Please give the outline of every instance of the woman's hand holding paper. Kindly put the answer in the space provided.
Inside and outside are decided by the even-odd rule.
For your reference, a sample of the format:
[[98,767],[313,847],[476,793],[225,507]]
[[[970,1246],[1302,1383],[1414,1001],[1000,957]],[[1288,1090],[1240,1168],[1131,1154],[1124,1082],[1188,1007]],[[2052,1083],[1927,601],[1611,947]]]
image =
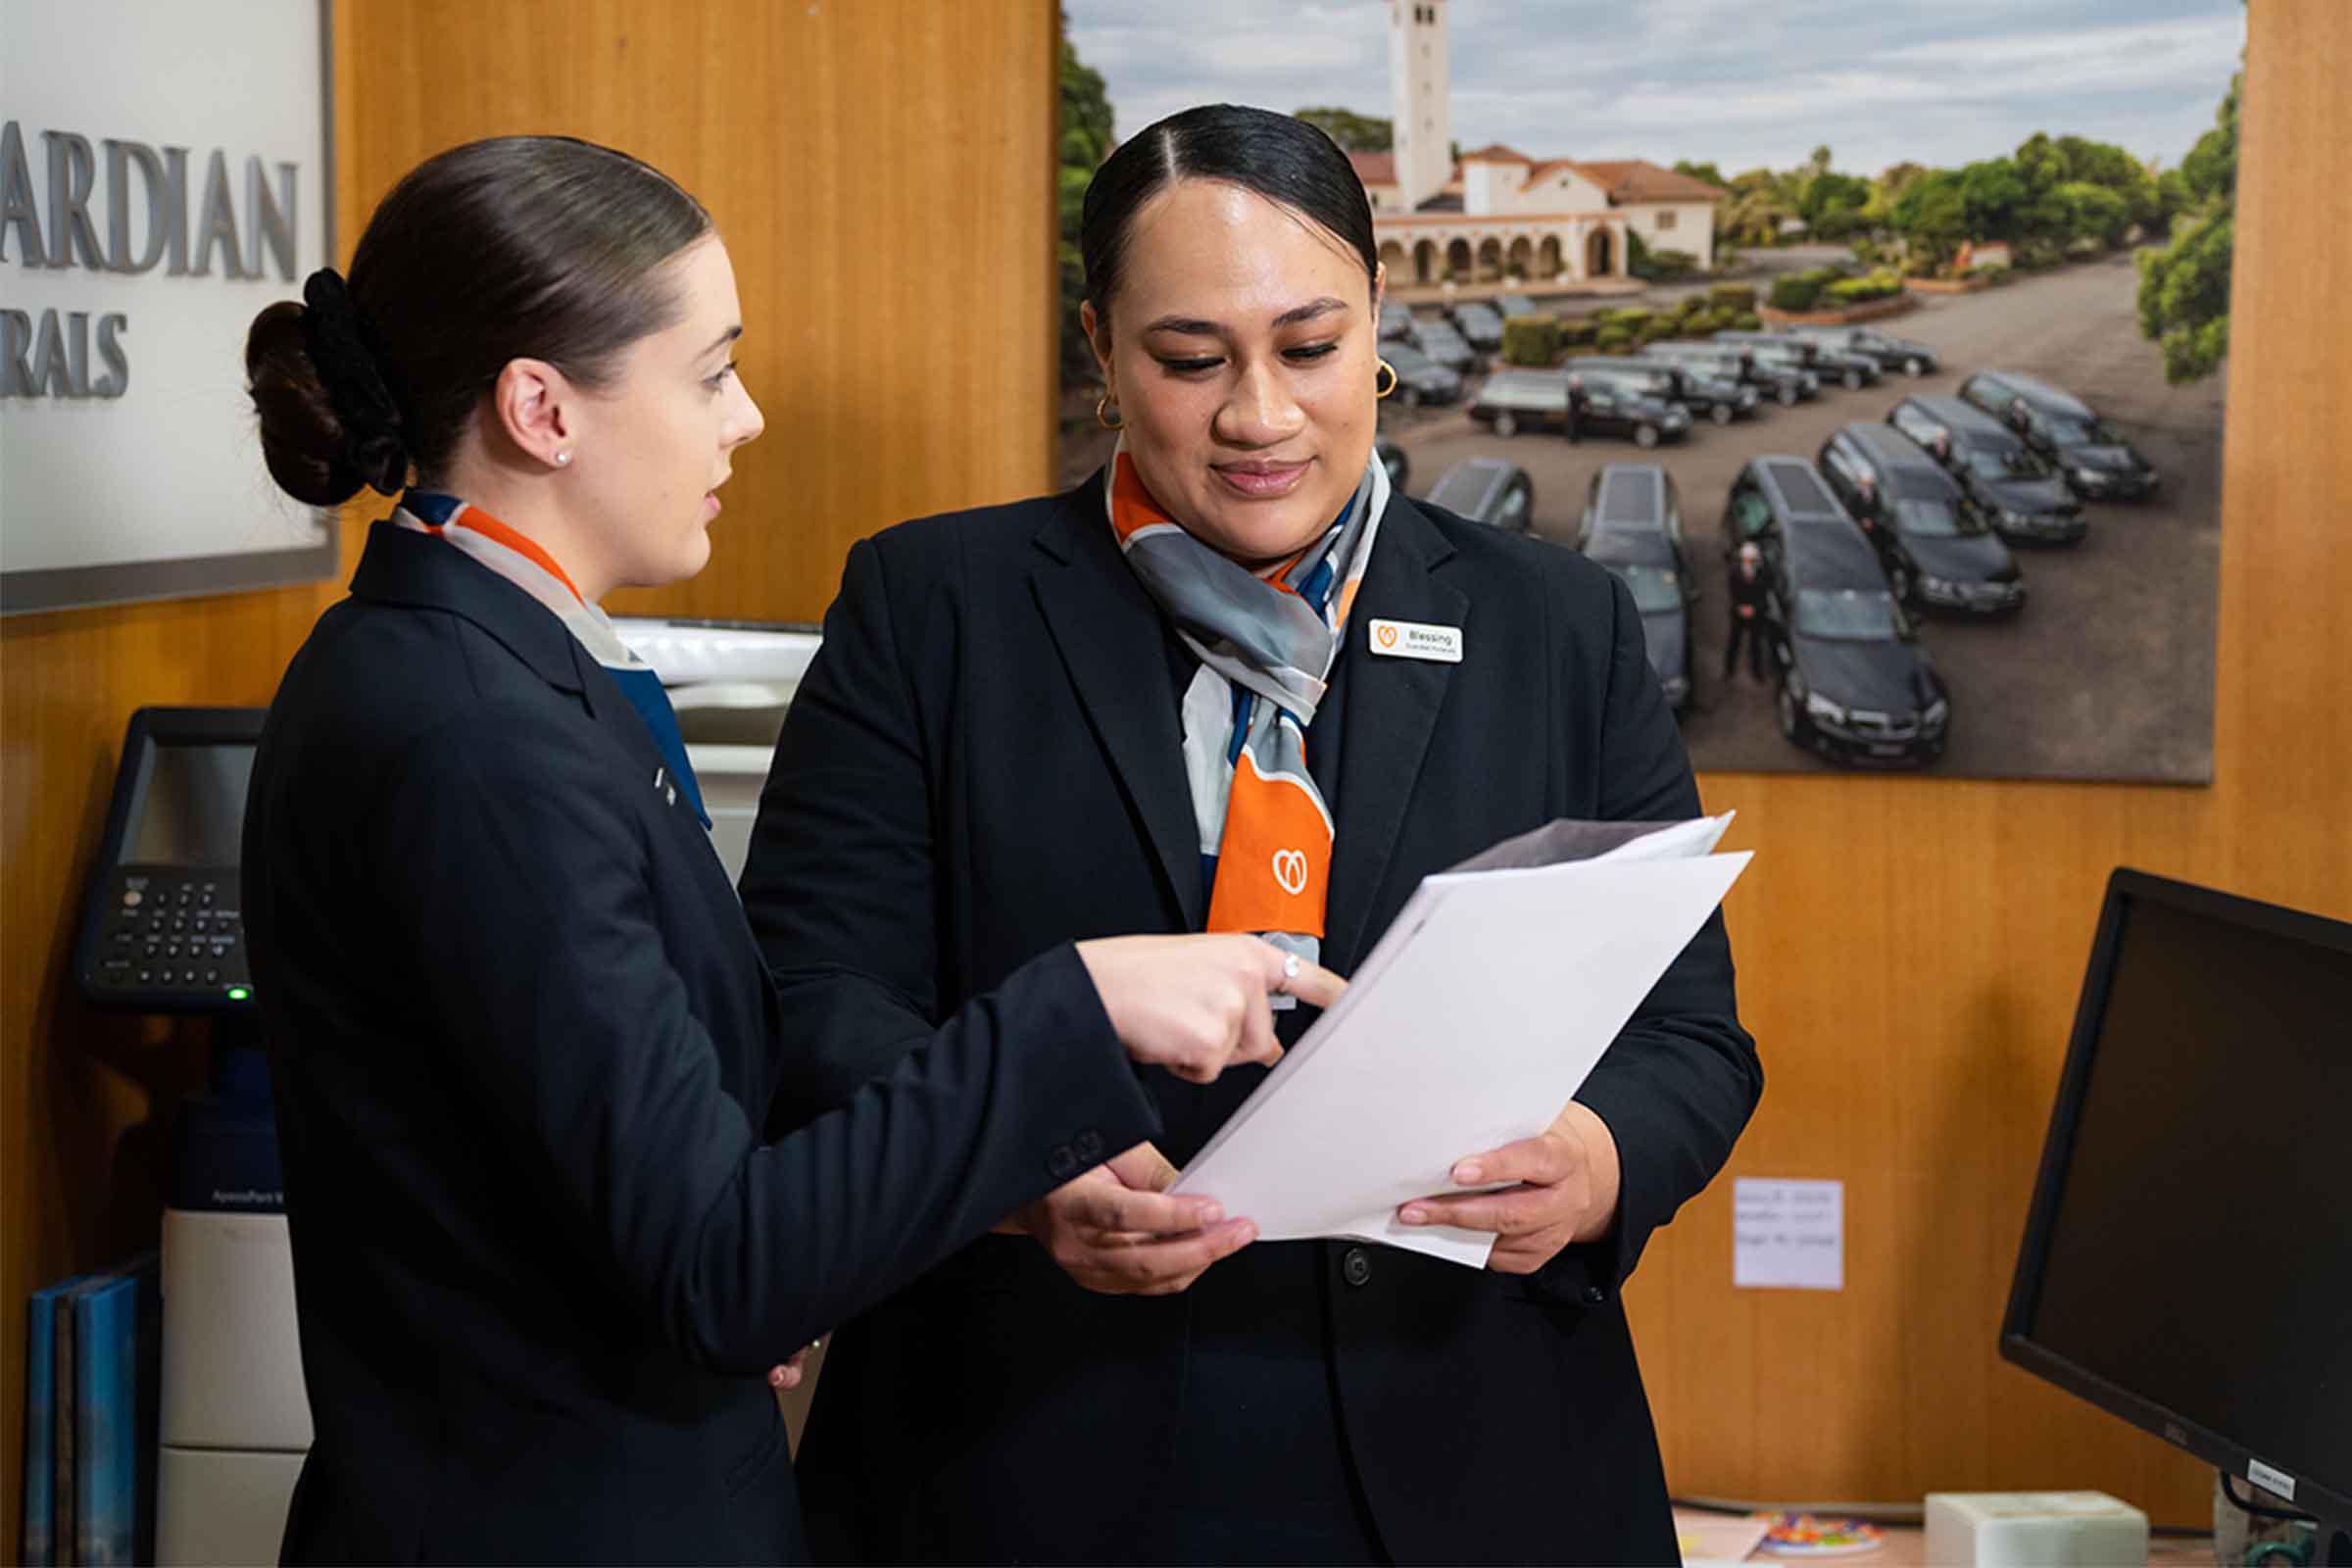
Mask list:
[[1569,1244],[1604,1238],[1615,1220],[1620,1174],[1617,1145],[1603,1120],[1582,1103],[1572,1101],[1544,1133],[1458,1160],[1450,1175],[1458,1188],[1500,1189],[1428,1196],[1401,1206],[1398,1219],[1406,1225],[1443,1225],[1496,1233],[1488,1268],[1511,1274],[1534,1274]]
[[1214,1200],[1164,1194],[1178,1173],[1152,1144],[1143,1144],[1112,1158],[1017,1212],[1002,1227],[1034,1236],[1071,1278],[1089,1290],[1111,1295],[1168,1295],[1187,1289],[1206,1268],[1256,1239],[1256,1226],[1248,1219],[1226,1220]]

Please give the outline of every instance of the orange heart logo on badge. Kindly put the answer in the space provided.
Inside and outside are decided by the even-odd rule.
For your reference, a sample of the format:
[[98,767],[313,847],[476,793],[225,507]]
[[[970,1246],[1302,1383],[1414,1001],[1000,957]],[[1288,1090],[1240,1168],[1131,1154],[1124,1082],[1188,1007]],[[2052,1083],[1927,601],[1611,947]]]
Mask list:
[[1397,629],[1394,624],[1384,623],[1375,628],[1377,637],[1383,647],[1394,647],[1397,639]]
[[1302,851],[1291,849],[1278,851],[1272,857],[1272,867],[1276,879],[1285,891],[1295,896],[1302,892],[1306,884],[1309,872],[1307,858]]

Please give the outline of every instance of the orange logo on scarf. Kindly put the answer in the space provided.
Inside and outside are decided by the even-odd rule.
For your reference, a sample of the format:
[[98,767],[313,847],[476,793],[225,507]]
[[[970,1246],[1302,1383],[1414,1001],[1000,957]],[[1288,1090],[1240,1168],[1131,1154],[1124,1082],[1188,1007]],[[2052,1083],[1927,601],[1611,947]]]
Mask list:
[[1216,932],[1286,932],[1320,937],[1324,930],[1327,882],[1334,835],[1322,804],[1294,778],[1263,775],[1246,747],[1236,762],[1205,930]]

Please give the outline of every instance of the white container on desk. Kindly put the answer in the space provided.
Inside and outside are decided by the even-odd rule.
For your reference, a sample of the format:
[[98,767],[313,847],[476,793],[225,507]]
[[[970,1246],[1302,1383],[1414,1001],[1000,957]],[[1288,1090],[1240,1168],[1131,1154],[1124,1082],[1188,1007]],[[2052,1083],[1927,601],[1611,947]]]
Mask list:
[[2149,1523],[2146,1513],[2100,1492],[1929,1494],[1925,1500],[1925,1562],[1935,1568],[2105,1568],[2118,1564],[2138,1568],[2149,1561]]

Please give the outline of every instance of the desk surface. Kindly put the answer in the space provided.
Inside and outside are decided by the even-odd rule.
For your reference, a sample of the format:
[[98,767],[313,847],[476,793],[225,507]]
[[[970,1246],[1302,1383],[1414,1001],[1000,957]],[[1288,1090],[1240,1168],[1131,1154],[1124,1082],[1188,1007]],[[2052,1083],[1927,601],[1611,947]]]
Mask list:
[[[1841,1557],[1783,1557],[1759,1548],[1742,1560],[1753,1568],[1821,1564],[1828,1568],[1924,1568],[1924,1531],[1920,1526],[1884,1525],[1885,1544],[1878,1550]],[[2147,1560],[2151,1568],[2216,1568],[2213,1540],[2209,1537],[2151,1536]],[[1688,1535],[1712,1523],[1719,1526],[1728,1516],[1676,1509],[1676,1522]]]

